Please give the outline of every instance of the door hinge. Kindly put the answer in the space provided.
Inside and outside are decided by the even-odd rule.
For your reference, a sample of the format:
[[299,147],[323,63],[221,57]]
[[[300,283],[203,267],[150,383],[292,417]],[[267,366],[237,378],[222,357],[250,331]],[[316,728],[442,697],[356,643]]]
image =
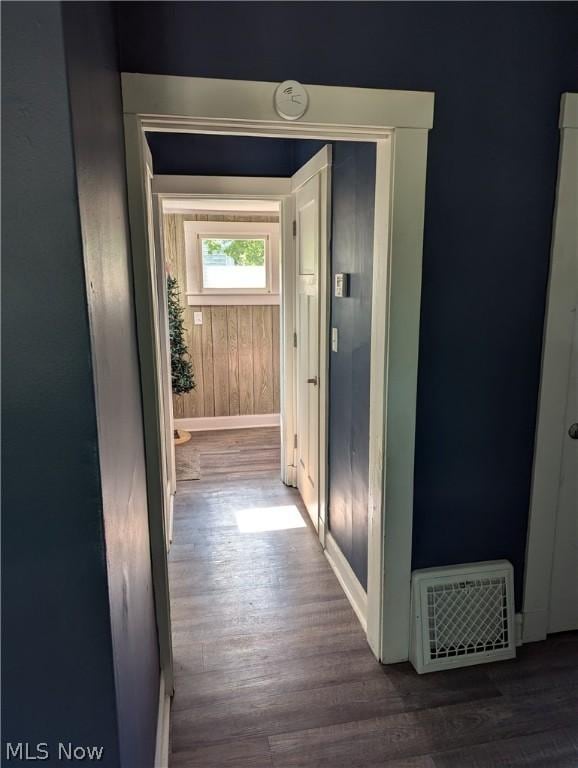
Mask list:
[[297,231],[297,223],[295,219],[292,224],[292,227],[293,237],[296,237]]
[[294,448],[297,449],[298,442],[298,438],[296,433],[294,436]]
[[297,346],[297,332],[294,332],[293,337],[293,347],[296,348]]

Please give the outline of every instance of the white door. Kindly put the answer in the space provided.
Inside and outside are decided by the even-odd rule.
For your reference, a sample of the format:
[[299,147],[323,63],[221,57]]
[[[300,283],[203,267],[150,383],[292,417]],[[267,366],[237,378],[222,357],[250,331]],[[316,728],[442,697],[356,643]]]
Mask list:
[[296,462],[297,486],[314,526],[318,530],[319,520],[320,436],[321,404],[320,391],[327,384],[323,379],[326,367],[320,363],[320,327],[325,330],[326,324],[322,322],[320,307],[320,286],[326,286],[320,271],[326,268],[326,250],[321,238],[327,230],[327,195],[322,195],[322,185],[328,185],[328,164],[330,160],[330,148],[325,147],[293,176],[293,187],[295,195],[296,291]]
[[576,311],[575,307],[571,361],[566,404],[566,417],[564,425],[561,469],[556,518],[556,528],[551,585],[549,626],[548,631],[552,633],[578,629],[578,439],[578,420],[577,373],[578,361],[577,348],[578,338]]

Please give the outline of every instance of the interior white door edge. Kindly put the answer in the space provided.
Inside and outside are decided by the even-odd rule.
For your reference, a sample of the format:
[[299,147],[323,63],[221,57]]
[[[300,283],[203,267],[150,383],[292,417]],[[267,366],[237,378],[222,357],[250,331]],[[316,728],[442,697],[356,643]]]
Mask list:
[[331,145],[326,145],[293,176],[292,185],[295,201],[295,334],[296,452],[297,486],[310,517],[323,543],[325,531],[327,442],[326,416],[328,379],[327,374],[327,275],[328,263],[327,244],[330,164],[331,160]]

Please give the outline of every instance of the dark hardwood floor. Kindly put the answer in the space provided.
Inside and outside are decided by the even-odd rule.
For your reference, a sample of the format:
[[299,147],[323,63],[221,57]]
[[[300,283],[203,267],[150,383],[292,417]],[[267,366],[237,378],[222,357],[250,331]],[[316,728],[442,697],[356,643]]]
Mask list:
[[295,490],[285,487],[279,480],[279,450],[277,429],[256,429],[194,435],[201,451],[201,480],[180,483],[175,506],[174,537],[170,555],[170,571],[176,687],[172,711],[172,768],[492,768],[496,767],[573,768],[578,767],[578,633],[560,635],[542,643],[521,647],[518,660],[421,676],[407,663],[383,668],[374,660],[355,616],[326,561]]

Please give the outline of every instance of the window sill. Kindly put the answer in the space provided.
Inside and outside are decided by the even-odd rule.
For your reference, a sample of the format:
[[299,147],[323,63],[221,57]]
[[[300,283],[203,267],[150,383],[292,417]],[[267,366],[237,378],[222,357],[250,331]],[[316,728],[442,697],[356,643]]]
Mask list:
[[280,294],[238,294],[227,293],[223,294],[187,294],[187,302],[188,306],[221,306],[225,305],[236,306],[260,305],[265,306],[280,305]]

